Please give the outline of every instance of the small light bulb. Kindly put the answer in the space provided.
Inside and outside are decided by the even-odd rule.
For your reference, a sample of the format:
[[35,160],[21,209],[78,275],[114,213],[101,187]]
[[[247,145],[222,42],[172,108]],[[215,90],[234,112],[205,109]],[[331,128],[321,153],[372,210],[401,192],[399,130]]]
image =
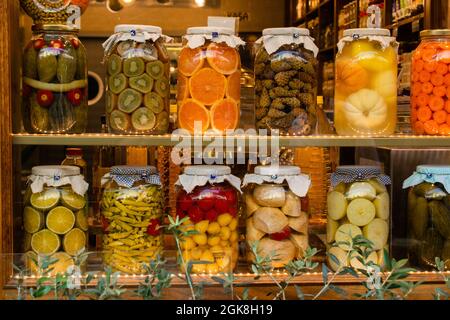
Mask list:
[[206,2],[206,0],[195,0],[195,4],[199,7],[204,7]]

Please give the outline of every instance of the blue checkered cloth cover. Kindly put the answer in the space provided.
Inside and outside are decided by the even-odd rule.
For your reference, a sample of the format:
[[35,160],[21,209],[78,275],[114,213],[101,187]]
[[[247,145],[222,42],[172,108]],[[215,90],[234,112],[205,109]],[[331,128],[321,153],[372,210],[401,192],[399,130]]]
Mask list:
[[388,185],[392,183],[390,177],[382,173],[381,169],[379,167],[371,166],[340,166],[342,167],[337,167],[336,171],[331,175],[331,184],[333,188],[342,182],[347,183],[351,183],[357,181],[365,180],[374,178],[384,185]]

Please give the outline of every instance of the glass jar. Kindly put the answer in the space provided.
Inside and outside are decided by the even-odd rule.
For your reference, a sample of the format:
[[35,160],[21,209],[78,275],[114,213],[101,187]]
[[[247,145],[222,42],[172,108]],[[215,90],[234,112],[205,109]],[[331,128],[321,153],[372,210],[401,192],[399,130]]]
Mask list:
[[384,250],[389,251],[390,217],[390,210],[391,206],[390,197],[386,185],[391,183],[390,178],[382,173],[378,167],[366,166],[339,166],[332,175],[331,180],[332,188],[327,197],[327,233],[326,238],[328,255],[334,255],[335,259],[328,258],[329,266],[335,271],[340,270],[344,267],[352,266],[356,269],[364,268],[359,260],[360,256],[352,251],[352,243],[352,239],[360,235],[372,242],[371,252],[366,260],[367,263],[372,262],[384,267]]
[[425,30],[420,33],[421,37],[421,42],[417,49],[413,52],[412,58],[411,89],[411,123],[414,134],[435,135],[446,136],[450,135],[450,73],[449,69],[450,59],[450,30]]
[[84,133],[86,129],[88,108],[87,95],[87,66],[86,51],[77,36],[78,30],[62,25],[35,25],[33,29],[33,37],[24,50],[22,76],[22,117],[25,130],[30,133],[60,134],[64,133]]
[[50,256],[59,260],[52,267],[54,273],[66,271],[67,267],[74,264],[74,257],[87,248],[88,222],[87,218],[88,208],[87,194],[88,186],[80,172],[80,168],[73,166],[38,166],[32,168],[32,174],[28,179],[28,184],[24,198],[23,218],[25,263],[31,271],[38,272],[38,267],[33,261],[38,261],[45,256]]
[[255,65],[255,82],[256,106],[255,112],[257,129],[280,129],[280,134],[299,135],[309,135],[313,133],[316,123],[316,101],[318,82],[318,62],[316,58],[318,50],[311,37],[308,29],[294,28],[272,28],[263,30],[263,37],[256,42],[262,45],[256,54]]
[[65,24],[77,18],[83,14],[89,5],[89,0],[20,0],[21,6],[25,13],[32,18],[35,24]]
[[[272,257],[272,267],[277,268],[283,267],[291,261],[304,256],[304,252],[309,246],[309,238],[308,234],[309,218],[307,200],[307,193],[311,184],[310,177],[301,173],[300,168],[295,166],[256,166],[254,174],[247,174],[244,178],[243,185],[247,186],[244,191],[244,200],[246,216],[246,242],[248,249],[247,259],[254,263],[254,254],[252,248],[256,244],[256,252],[262,257]],[[274,257],[270,256],[275,253]]]
[[233,34],[233,30],[226,28],[204,27],[187,28],[187,34],[184,38],[183,47],[180,53],[178,61],[177,95],[178,115],[178,127],[192,132],[196,131],[203,132],[209,129],[220,132],[238,128],[240,117],[241,64],[240,57],[237,47],[244,44],[242,40]]
[[66,148],[66,158],[62,161],[61,165],[66,165],[75,166],[80,168],[80,174],[86,177],[87,173],[87,163],[83,158],[83,150],[80,148]]
[[450,178],[450,166],[434,165],[419,165],[411,176],[403,182],[403,188],[409,188],[408,194],[407,231],[408,247],[409,259],[413,266],[428,269],[436,269],[436,264],[435,260],[438,256],[445,264],[445,268],[450,271]]
[[236,266],[238,259],[238,242],[239,238],[238,227],[238,189],[240,192],[240,179],[230,174],[232,170],[226,166],[211,166],[202,165],[185,167],[184,174],[179,176],[177,183],[180,187],[177,193],[177,216],[181,219],[188,217],[184,222],[184,231],[197,230],[192,236],[183,236],[180,241],[182,263],[180,267],[183,271],[185,266],[189,261],[208,261],[208,264],[193,264],[192,273],[209,273],[232,272]]
[[163,248],[163,233],[161,229],[164,200],[159,176],[156,167],[113,166],[109,173],[102,178],[103,193],[101,203],[101,219],[104,231],[103,238],[103,261],[105,265],[111,266],[114,270],[130,274],[139,274],[144,272],[142,265],[162,254]]
[[387,29],[380,29],[362,28],[345,30],[344,35],[337,46],[339,50],[336,59],[335,106],[334,121],[337,133],[341,135],[376,136],[389,135],[395,132],[397,120],[397,59],[398,44]]
[[106,94],[106,113],[110,132],[118,134],[164,134],[168,132],[169,124],[170,100],[170,59],[166,48],[164,44],[169,38],[163,35],[160,27],[140,25],[117,25],[112,36],[103,44],[105,51],[105,63],[107,67]]

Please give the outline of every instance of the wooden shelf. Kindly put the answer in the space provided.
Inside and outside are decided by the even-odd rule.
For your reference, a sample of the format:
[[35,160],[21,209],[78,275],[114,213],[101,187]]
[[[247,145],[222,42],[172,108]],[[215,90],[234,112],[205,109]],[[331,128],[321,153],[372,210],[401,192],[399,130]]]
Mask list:
[[412,23],[418,20],[420,20],[424,18],[424,14],[422,12],[421,14],[414,16],[408,18],[402,19],[399,21],[390,25],[386,26],[387,29],[393,29],[398,28],[405,25]]
[[[426,147],[450,147],[450,137],[419,136],[409,135],[397,135],[382,137],[368,137],[325,135],[309,136],[301,137],[283,136],[279,137],[280,146],[289,147],[304,147],[309,146],[328,147],[332,146],[347,147]],[[173,146],[179,143],[182,139],[189,137],[165,135],[149,136],[138,135],[134,136],[128,135],[98,134],[51,135],[29,134],[12,134],[12,141],[14,145],[53,145],[76,146],[94,146],[98,145],[121,146]],[[227,136],[226,139],[233,139],[235,144],[244,143],[247,147],[249,143],[262,138],[255,135],[239,135],[237,136]],[[203,145],[207,145],[215,139],[226,137],[219,135],[213,135],[204,137],[202,141]]]

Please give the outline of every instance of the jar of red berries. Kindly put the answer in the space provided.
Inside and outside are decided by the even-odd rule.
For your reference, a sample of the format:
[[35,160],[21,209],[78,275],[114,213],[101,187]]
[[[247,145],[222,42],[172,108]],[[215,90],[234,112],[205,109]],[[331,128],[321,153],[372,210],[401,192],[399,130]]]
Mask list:
[[177,197],[177,214],[183,221],[183,231],[190,231],[188,236],[184,233],[180,241],[182,255],[181,264],[181,270],[190,261],[204,261],[209,263],[201,264],[193,264],[192,273],[209,273],[232,272],[238,261],[238,210],[240,186],[240,179],[232,175],[230,167],[215,165],[201,165],[199,166],[187,166],[177,182],[179,189]]

